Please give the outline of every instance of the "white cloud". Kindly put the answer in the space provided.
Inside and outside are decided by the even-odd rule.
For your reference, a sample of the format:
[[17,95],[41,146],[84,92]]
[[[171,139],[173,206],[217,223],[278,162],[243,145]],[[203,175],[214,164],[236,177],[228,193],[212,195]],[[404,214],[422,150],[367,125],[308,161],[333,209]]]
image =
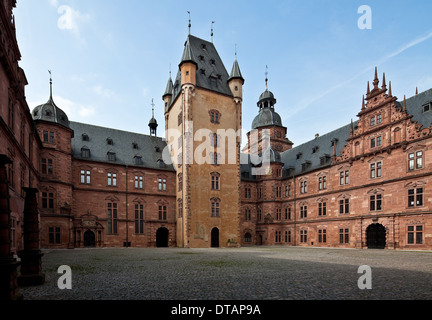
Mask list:
[[53,7],[57,7],[58,5],[58,0],[49,0],[49,2]]
[[86,106],[78,104],[68,99],[58,96],[54,96],[53,99],[57,106],[65,112],[69,119],[69,120],[79,118],[86,118],[90,117],[96,113],[96,109],[92,106]]
[[91,88],[93,92],[100,96],[104,98],[113,98],[115,95],[116,94],[112,91],[103,87],[102,85],[98,85]]
[[[60,30],[67,30],[71,32],[76,36],[80,37],[80,24],[85,21],[89,19],[90,16],[87,14],[83,14],[78,11],[67,5],[61,5],[58,9],[58,14],[62,15],[58,19],[57,25]],[[51,0],[54,1],[56,0]]]

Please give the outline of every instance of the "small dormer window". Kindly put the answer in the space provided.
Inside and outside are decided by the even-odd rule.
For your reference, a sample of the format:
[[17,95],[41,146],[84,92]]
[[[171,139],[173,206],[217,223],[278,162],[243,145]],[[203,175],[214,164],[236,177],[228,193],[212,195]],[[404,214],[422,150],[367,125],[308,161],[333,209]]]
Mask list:
[[134,160],[135,165],[143,165],[143,161],[141,156],[136,156],[135,155]]
[[108,162],[109,161],[116,161],[116,153],[112,152],[108,152],[107,155]]
[[88,135],[84,133],[83,135],[82,133],[82,141],[89,141],[89,136]]
[[205,51],[206,51],[207,47],[206,48],[206,44],[201,44],[201,49]]
[[298,153],[296,156],[297,161],[298,160],[301,159],[302,155],[302,153]]
[[113,140],[111,138],[107,138],[107,140],[106,140],[108,145],[113,145]]
[[160,153],[160,149],[159,146],[155,146],[155,151],[156,153]]
[[206,73],[205,69],[200,69],[200,73],[203,75],[207,74]]
[[315,146],[312,150],[312,153],[316,153],[319,149],[319,146]]
[[52,117],[52,114],[50,110],[46,110],[45,113],[45,115],[50,117],[51,115]]
[[213,76],[212,75],[209,79],[210,81],[210,85],[213,87],[217,87],[217,78]]
[[81,150],[81,157],[87,159],[91,158],[90,157],[90,149],[86,148],[88,147],[83,147]]
[[211,59],[210,62],[212,66],[215,66],[215,60],[213,59]]
[[38,112],[36,109],[33,113],[33,114],[35,117],[38,116]]
[[138,149],[138,145],[135,141],[133,144],[132,142],[133,149]]
[[200,61],[204,61],[204,56],[202,55],[200,55],[199,58]]
[[422,108],[423,106],[423,113],[429,112],[432,108],[432,102],[428,102],[428,103],[423,105]]
[[158,160],[159,164],[159,168],[165,168],[166,167],[165,162],[161,159]]

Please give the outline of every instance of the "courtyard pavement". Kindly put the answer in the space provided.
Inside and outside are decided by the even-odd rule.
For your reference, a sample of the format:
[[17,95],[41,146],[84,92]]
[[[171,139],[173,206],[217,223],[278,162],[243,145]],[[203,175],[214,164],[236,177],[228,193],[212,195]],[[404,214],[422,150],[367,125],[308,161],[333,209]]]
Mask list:
[[[42,267],[47,280],[44,285],[19,289],[25,300],[243,300],[428,300],[432,300],[432,252],[409,251],[370,250],[285,247],[248,247],[231,249],[192,249],[164,248],[160,249],[118,248],[60,250],[43,250]],[[72,276],[71,281],[72,289],[59,290],[58,281],[62,274],[58,274],[58,268],[64,264],[71,268]],[[358,285],[359,278],[365,273],[358,273],[359,266],[368,265],[371,269],[371,281],[372,289],[360,289]]]

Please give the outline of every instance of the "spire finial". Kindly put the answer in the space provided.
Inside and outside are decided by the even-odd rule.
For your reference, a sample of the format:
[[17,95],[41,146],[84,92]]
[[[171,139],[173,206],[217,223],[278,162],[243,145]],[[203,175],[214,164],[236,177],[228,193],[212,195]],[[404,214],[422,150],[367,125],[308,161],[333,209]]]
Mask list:
[[416,95],[418,95],[418,87],[416,87]]
[[190,11],[187,11],[187,12],[189,16],[189,26],[188,24],[189,32],[189,36],[191,33],[191,16]]
[[363,94],[362,105],[362,110],[366,109],[365,108],[365,98]]
[[377,67],[375,67],[375,75],[373,83],[374,84],[374,88],[378,88],[379,80],[378,81],[377,71]]
[[370,85],[368,80],[367,85],[367,95],[371,94],[370,93]]
[[211,26],[211,41],[213,44],[213,37],[214,33],[213,30],[214,32],[213,26],[215,22],[216,21],[212,21]]
[[406,95],[404,95],[403,107],[403,111],[406,112],[407,111],[406,104]]
[[151,102],[152,110],[152,118],[154,118],[154,110],[155,104],[154,103],[154,99],[152,99],[152,104]]
[[385,89],[387,88],[386,85],[385,73],[383,73],[383,80],[382,89],[386,90]]
[[265,74],[266,76],[265,80],[266,84],[266,92],[268,89],[268,67],[266,64],[266,70]]
[[48,71],[50,75],[50,97],[52,100],[52,74],[51,70],[48,70]]
[[391,81],[389,81],[389,96],[392,96],[392,92]]

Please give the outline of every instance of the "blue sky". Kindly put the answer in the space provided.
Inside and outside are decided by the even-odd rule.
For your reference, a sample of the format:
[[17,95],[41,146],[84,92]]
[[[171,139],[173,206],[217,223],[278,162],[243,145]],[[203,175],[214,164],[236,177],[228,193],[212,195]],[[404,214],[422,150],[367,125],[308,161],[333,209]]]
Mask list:
[[[288,130],[288,138],[298,145],[314,138],[316,133],[324,134],[356,120],[368,81],[373,81],[374,67],[378,66],[379,78],[385,72],[387,81],[392,81],[393,94],[400,100],[415,94],[416,87],[422,92],[432,87],[432,21],[430,17],[432,1],[378,0],[277,0],[262,1],[246,0],[191,1],[102,0],[18,0],[15,16],[18,42],[22,56],[20,65],[26,73],[29,84],[25,90],[30,109],[47,101],[49,94],[49,77],[48,70],[52,70],[54,85],[54,100],[68,115],[70,120],[147,134],[153,98],[156,106],[155,115],[160,124],[158,135],[163,136],[164,122],[162,97],[169,75],[170,65],[174,77],[177,72],[188,30],[188,10],[191,14],[192,34],[210,41],[211,22],[215,20],[213,41],[228,71],[231,71],[237,45],[239,64],[245,80],[243,106],[243,128],[248,132],[253,119],[258,113],[257,102],[260,95],[265,89],[265,73],[267,64],[269,75],[269,90],[273,92],[277,100],[276,109]],[[372,29],[360,29],[358,7],[368,4],[372,13]]]

